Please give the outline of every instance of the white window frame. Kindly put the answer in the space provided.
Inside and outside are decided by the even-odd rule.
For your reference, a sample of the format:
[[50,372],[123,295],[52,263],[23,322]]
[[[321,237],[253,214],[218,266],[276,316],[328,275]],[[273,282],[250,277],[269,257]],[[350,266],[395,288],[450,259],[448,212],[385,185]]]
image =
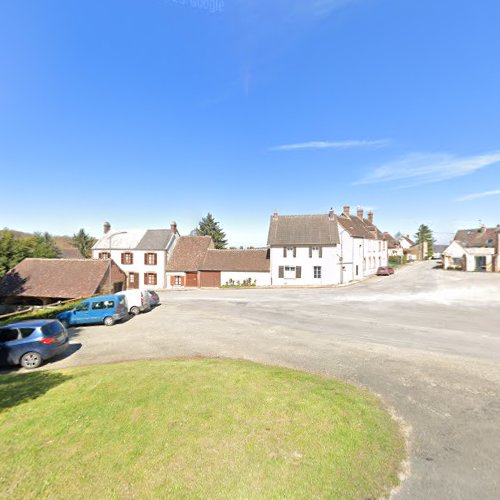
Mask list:
[[296,266],[285,266],[284,269],[284,279],[296,279]]

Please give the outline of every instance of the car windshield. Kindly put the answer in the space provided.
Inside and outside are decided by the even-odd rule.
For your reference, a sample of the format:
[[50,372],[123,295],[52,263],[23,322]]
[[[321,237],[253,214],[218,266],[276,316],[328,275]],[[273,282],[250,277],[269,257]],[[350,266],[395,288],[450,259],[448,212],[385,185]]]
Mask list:
[[42,332],[44,336],[49,337],[53,337],[58,335],[64,331],[64,327],[58,322],[54,321],[43,326],[42,328]]

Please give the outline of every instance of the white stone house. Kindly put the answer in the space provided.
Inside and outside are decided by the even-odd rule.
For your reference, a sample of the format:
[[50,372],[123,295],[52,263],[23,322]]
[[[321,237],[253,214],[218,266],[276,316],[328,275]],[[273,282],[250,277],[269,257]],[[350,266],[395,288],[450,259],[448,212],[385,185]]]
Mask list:
[[296,285],[327,285],[341,283],[340,253],[340,240],[337,221],[332,209],[329,214],[311,215],[289,215],[279,216],[276,211],[271,218],[268,239],[268,244],[270,251],[271,284],[275,286]]
[[453,241],[442,254],[444,269],[458,269],[466,271],[473,271],[500,272],[500,259],[499,255],[500,241],[500,227],[492,228],[487,228],[483,226],[477,229],[467,229],[457,231]]
[[112,231],[108,222],[104,226],[104,234],[95,244],[92,249],[92,258],[97,259],[111,259],[127,274],[127,288],[138,288],[161,289],[166,287],[166,267],[177,242],[180,236],[177,230],[177,226],[174,221],[168,229],[151,229],[120,231]]
[[350,207],[345,205],[342,214],[337,218],[339,226],[339,231],[341,242],[341,259],[343,264],[342,269],[344,274],[342,283],[359,280],[376,273],[379,267],[388,265],[388,243],[384,235],[377,227],[374,223],[374,215],[372,211],[368,212],[367,218],[364,218],[364,210],[358,207],[356,215],[351,214]]

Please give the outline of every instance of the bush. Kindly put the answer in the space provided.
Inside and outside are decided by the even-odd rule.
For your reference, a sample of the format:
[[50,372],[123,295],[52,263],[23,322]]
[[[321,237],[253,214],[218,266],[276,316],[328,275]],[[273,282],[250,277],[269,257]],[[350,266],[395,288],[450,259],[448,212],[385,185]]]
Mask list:
[[256,280],[251,281],[253,279],[249,278],[242,281],[242,282],[239,280],[235,282],[233,279],[228,280],[225,285],[222,286],[222,288],[250,288],[255,287],[257,286],[256,281]]
[[0,326],[3,325],[19,321],[42,319],[53,319],[58,314],[72,309],[81,302],[81,298],[64,304],[62,305],[49,308],[32,311],[25,313],[22,312],[18,315],[13,315],[0,321]]

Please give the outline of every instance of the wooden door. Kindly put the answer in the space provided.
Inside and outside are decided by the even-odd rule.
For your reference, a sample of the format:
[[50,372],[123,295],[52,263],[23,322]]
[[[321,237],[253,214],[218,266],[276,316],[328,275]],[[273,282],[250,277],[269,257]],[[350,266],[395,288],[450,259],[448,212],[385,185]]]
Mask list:
[[204,287],[221,287],[221,271],[203,271],[200,276],[201,286]]

